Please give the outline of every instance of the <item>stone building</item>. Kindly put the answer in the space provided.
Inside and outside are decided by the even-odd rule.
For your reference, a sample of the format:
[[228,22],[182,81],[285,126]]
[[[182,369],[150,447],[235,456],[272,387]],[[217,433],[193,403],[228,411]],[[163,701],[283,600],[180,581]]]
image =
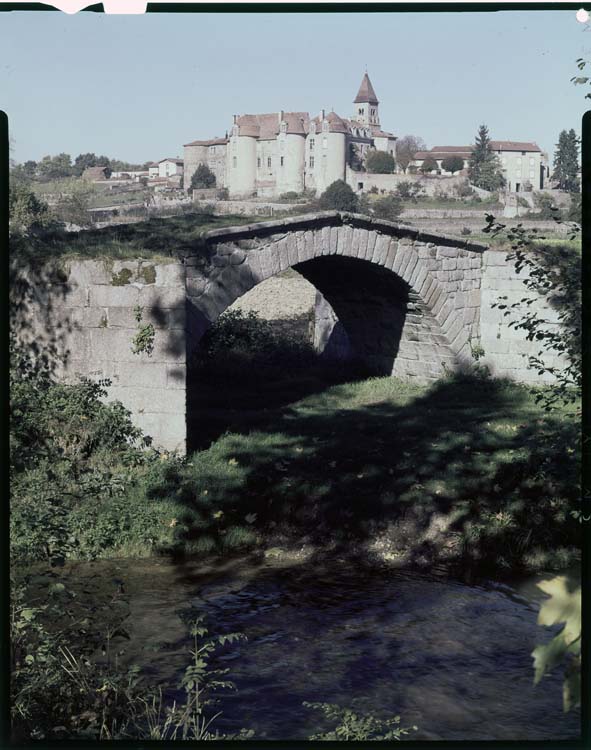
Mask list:
[[[490,142],[492,149],[499,158],[508,190],[512,192],[521,192],[530,185],[534,189],[543,189],[549,173],[548,157],[535,142],[493,141]],[[426,158],[431,157],[437,162],[438,172],[444,175],[451,174],[442,168],[441,163],[444,159],[455,156],[463,159],[466,170],[474,145],[468,146],[435,146],[431,150],[417,152],[412,163],[416,168],[420,168]]]
[[307,189],[319,194],[335,180],[345,179],[347,167],[362,160],[370,148],[394,153],[396,138],[392,133],[382,130],[379,117],[379,102],[366,72],[354,101],[355,111],[350,118],[342,117],[335,112],[323,110],[315,117],[304,111],[281,111],[272,113],[235,115],[231,129],[226,137],[205,141],[194,141],[184,145],[185,187],[189,189],[191,177],[200,163],[206,163],[216,175],[217,187],[227,187],[230,197],[275,197],[288,192],[300,193]]

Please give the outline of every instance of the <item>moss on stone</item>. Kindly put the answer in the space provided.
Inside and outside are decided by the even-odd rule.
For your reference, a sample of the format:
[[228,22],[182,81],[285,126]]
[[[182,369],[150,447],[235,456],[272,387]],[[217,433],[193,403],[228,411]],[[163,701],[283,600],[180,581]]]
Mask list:
[[138,273],[138,280],[142,280],[146,284],[154,284],[156,281],[156,270],[154,265],[145,265],[147,266],[142,266]]
[[132,271],[127,268],[122,268],[118,274],[113,274],[111,284],[114,286],[123,286],[128,284],[132,276]]

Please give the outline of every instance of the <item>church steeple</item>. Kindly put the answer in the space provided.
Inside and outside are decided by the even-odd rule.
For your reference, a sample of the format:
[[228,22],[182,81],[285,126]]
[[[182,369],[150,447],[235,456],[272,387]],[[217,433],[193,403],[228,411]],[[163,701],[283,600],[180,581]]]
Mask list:
[[374,125],[379,126],[378,100],[366,70],[364,75],[356,97],[354,103],[356,108],[355,112],[354,119],[366,125]]

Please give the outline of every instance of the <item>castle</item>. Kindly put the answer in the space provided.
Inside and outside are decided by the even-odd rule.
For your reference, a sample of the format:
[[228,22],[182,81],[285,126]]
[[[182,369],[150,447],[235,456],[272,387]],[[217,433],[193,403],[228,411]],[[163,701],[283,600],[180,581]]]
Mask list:
[[194,141],[184,145],[184,186],[188,189],[194,172],[200,164],[207,164],[216,177],[216,187],[226,187],[230,197],[276,197],[288,192],[301,193],[308,189],[320,195],[334,180],[345,179],[347,164],[363,159],[368,150],[374,148],[394,155],[396,138],[393,134],[381,129],[379,115],[379,102],[366,71],[354,102],[355,111],[350,119],[322,110],[318,116],[312,117],[306,112],[287,112],[235,115],[232,127],[225,137],[202,141]]

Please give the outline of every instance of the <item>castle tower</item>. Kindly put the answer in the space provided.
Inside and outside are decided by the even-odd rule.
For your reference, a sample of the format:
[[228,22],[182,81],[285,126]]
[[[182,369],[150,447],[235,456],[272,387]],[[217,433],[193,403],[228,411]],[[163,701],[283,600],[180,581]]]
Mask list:
[[367,73],[366,71],[354,102],[355,107],[353,119],[365,125],[369,125],[380,126],[378,108],[379,102]]

